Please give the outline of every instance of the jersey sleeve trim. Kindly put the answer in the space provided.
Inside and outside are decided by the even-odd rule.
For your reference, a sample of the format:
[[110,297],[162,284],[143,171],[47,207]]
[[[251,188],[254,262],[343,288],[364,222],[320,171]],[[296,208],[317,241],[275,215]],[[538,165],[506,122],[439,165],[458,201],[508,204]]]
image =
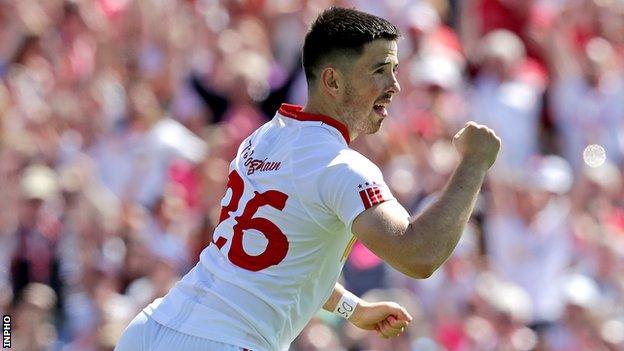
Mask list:
[[[349,232],[353,233],[352,230],[352,226],[354,221],[359,215],[367,210],[372,207],[385,202],[390,201],[396,200],[389,191],[383,191],[379,189],[373,193],[374,198],[372,200],[369,196],[369,189],[360,191],[360,197],[362,198],[362,202],[363,208],[361,207],[355,208],[353,212],[347,217],[348,219],[346,223],[345,223],[347,227]],[[366,191],[365,195],[361,194]]]
[[323,205],[336,215],[351,233],[352,221],[361,213],[374,206],[395,198],[384,180],[380,170],[370,161],[355,151],[349,149],[344,151],[334,159],[320,181]]

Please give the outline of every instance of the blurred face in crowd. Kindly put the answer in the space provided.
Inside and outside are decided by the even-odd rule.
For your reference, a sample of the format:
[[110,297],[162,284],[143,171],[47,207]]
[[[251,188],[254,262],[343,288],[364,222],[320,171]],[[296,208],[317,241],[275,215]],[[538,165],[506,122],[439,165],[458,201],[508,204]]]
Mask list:
[[351,132],[359,134],[370,134],[378,131],[383,121],[388,115],[387,109],[391,102],[393,96],[401,90],[396,77],[397,69],[399,64],[398,59],[397,42],[388,40],[378,39],[365,45],[363,52],[351,65],[348,69],[344,70],[344,88],[338,97],[339,103],[338,109],[340,114],[345,120]]
[[537,189],[530,188],[530,186],[516,186],[514,194],[515,196],[518,214],[527,222],[531,221],[538,212],[545,207],[549,199],[549,195],[547,192]]

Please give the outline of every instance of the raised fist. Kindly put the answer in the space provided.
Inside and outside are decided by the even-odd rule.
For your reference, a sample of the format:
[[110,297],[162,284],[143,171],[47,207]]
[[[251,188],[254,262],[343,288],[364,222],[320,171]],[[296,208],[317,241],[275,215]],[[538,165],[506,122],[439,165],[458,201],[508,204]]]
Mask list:
[[453,142],[455,147],[463,159],[469,159],[488,168],[492,166],[495,161],[500,148],[501,142],[500,138],[495,134],[493,130],[484,125],[481,125],[474,122],[470,121],[454,136]]

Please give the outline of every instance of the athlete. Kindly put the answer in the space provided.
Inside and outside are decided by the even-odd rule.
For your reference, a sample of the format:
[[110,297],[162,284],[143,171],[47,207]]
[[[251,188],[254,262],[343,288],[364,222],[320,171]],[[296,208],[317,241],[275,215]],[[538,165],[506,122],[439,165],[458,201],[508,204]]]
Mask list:
[[359,153],[349,148],[349,143],[361,134],[375,133],[388,115],[387,108],[400,89],[396,76],[398,67],[397,40],[400,34],[395,26],[381,18],[351,9],[331,8],[319,15],[306,35],[303,51],[303,64],[308,84],[308,101],[305,107],[283,104],[274,117],[242,142],[230,166],[226,192],[212,243],[201,253],[199,263],[174,286],[168,294],[149,305],[129,324],[115,350],[243,350],[264,351],[285,350],[320,308],[336,312],[358,327],[376,332],[385,339],[399,335],[412,319],[404,308],[393,302],[372,303],[361,300],[336,283],[344,262],[356,238],[392,266],[410,277],[427,278],[448,258],[456,245],[471,213],[487,170],[494,163],[501,142],[491,129],[469,122],[454,138],[455,146],[462,158],[439,199],[413,221],[389,190],[378,167]]

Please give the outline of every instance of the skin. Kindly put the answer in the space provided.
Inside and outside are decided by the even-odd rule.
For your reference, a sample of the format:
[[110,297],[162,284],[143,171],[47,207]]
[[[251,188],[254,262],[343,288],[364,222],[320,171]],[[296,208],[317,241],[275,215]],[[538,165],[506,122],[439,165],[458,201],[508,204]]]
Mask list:
[[[354,221],[352,228],[354,235],[373,252],[398,270],[411,277],[418,278],[427,278],[451,255],[471,214],[487,171],[493,164],[500,148],[500,140],[490,128],[469,121],[454,137],[453,143],[460,156],[460,161],[439,198],[415,220],[410,222],[408,213],[397,201],[389,201],[374,206],[361,213]],[[331,116],[346,125],[352,141],[361,134],[370,134],[379,131],[385,117],[376,111],[374,106],[380,104],[387,105],[400,90],[396,75],[399,62],[396,42],[380,39],[366,44],[362,53],[358,58],[337,59],[324,65],[320,70],[319,77],[309,88],[308,103],[304,108],[305,112]],[[376,330],[382,338],[397,337],[411,321],[411,317],[404,308],[393,302],[371,303],[361,301],[348,321],[365,330]],[[332,312],[345,291],[341,284],[336,284],[333,292],[323,307]]]
[[[361,299],[349,320],[354,325],[364,330],[376,331],[381,338],[391,338],[400,335],[413,319],[411,315],[401,306],[394,302],[368,302]],[[322,308],[328,311],[333,311],[346,290],[341,284],[336,283],[334,290],[329,298]]]
[[500,147],[500,139],[488,128],[469,121],[466,126],[455,135],[453,142],[460,155],[460,161],[449,181],[437,200],[414,220],[410,222],[405,209],[395,201],[390,201],[374,206],[360,214],[354,221],[352,228],[355,235],[372,251],[402,273],[414,278],[427,278],[449,257],[457,244],[473,209],[479,192],[487,171],[493,163]]
[[361,134],[371,134],[377,132],[381,126],[384,118],[374,111],[374,104],[389,104],[395,94],[400,93],[400,87],[396,75],[399,64],[397,42],[379,39],[365,45],[363,52],[354,62],[351,57],[334,60],[338,62],[326,66],[322,69],[318,79],[310,88],[308,96],[308,103],[304,108],[305,112],[330,116],[338,120],[347,126],[352,141]]

